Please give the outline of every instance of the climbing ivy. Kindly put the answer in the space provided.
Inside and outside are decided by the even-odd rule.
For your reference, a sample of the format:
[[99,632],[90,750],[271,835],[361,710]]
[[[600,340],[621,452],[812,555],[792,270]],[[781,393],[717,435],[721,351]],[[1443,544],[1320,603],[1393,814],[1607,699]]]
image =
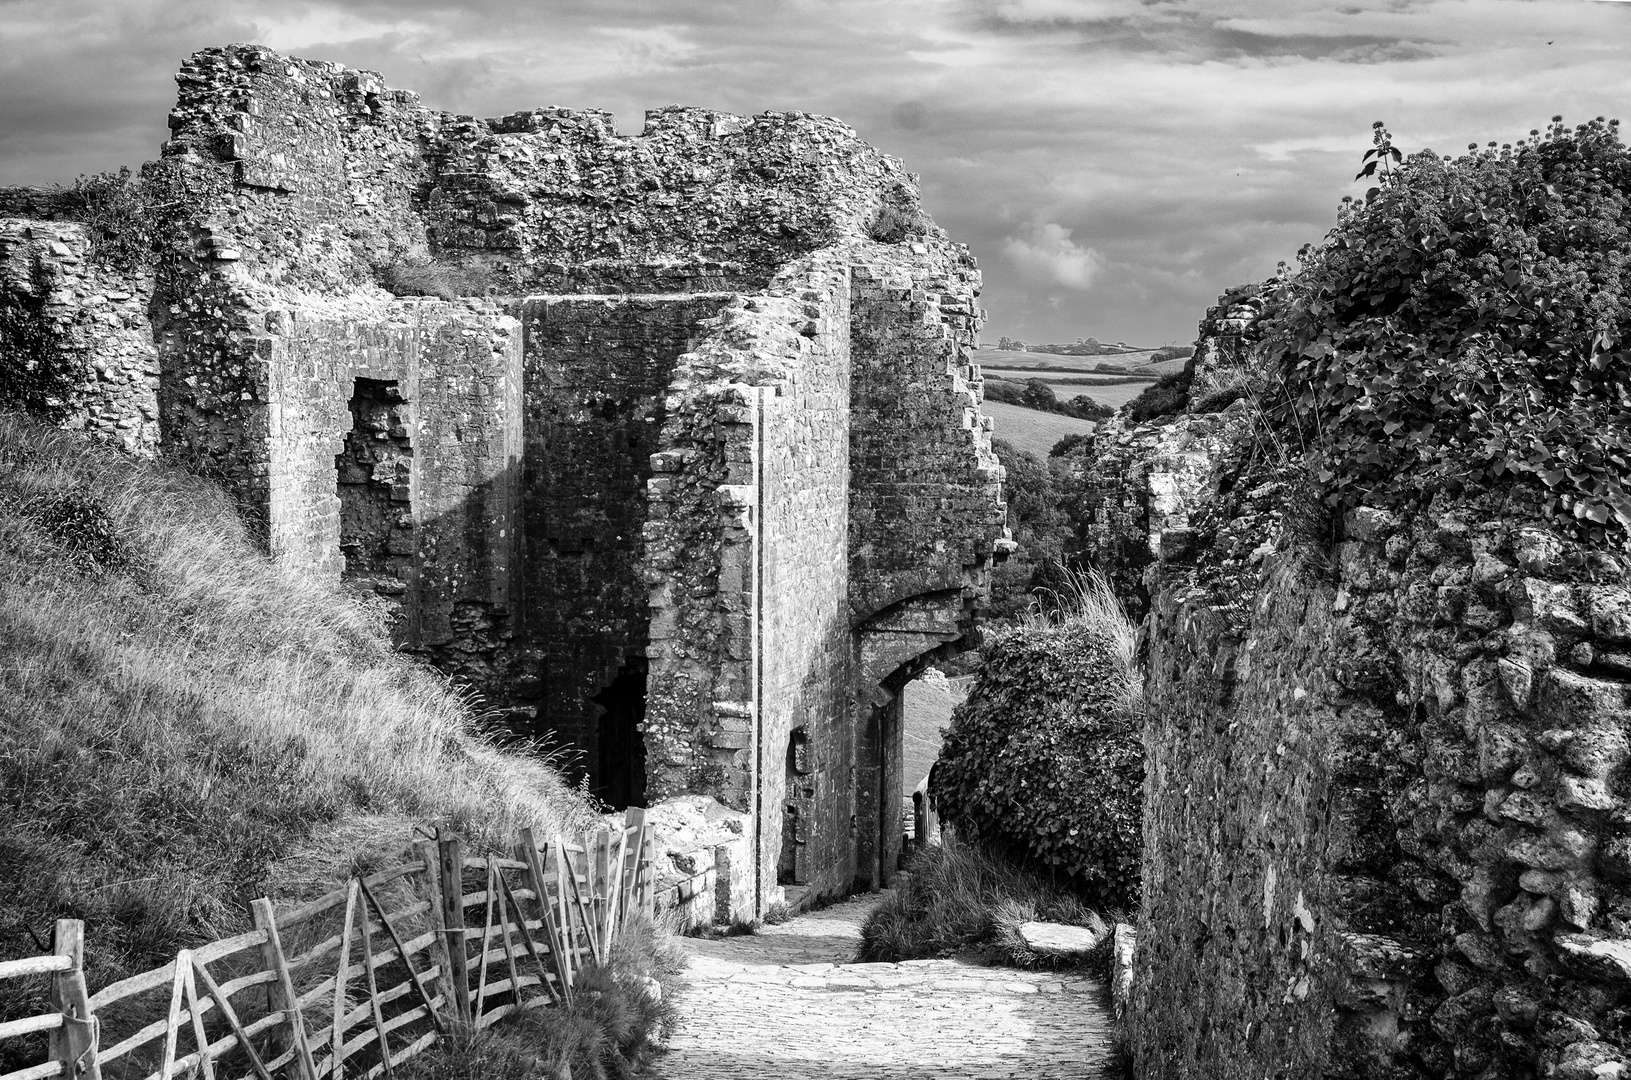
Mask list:
[[1617,122],[1598,120],[1569,129],[1556,116],[1549,128],[1513,145],[1474,147],[1455,160],[1426,151],[1404,158],[1379,122],[1361,175],[1378,181],[1361,200],[1344,200],[1336,226],[1320,245],[1302,249],[1297,267],[1267,284],[1261,330],[1272,395],[1269,409],[1308,449],[1323,499],[1333,508],[1418,501],[1438,492],[1524,483],[1549,493],[1553,511],[1589,540],[1624,542],[1631,525],[1631,155],[1620,141]]

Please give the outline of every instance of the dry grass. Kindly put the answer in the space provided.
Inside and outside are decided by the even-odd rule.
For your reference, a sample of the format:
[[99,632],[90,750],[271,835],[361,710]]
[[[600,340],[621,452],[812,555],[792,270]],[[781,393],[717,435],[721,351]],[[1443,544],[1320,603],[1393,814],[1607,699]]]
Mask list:
[[[1019,923],[1041,921],[1093,927],[1101,918],[1073,893],[987,849],[961,841],[948,830],[941,844],[922,848],[909,863],[906,884],[872,911],[863,927],[859,961],[894,962],[959,955],[1021,967],[1050,966],[1056,962],[1032,952],[1018,936]],[[1095,970],[1103,970],[1106,958],[1099,949],[1083,962]]]
[[1085,625],[1104,641],[1114,664],[1121,705],[1132,713],[1142,704],[1143,681],[1138,662],[1137,630],[1107,578],[1095,568],[1079,569],[1056,565],[1052,576],[1064,583],[1062,588],[1039,590],[1030,608],[1016,623],[1021,628],[1037,629],[1068,625]]
[[[545,835],[588,822],[588,810],[545,761],[501,753],[477,734],[469,708],[438,674],[392,651],[373,619],[332,589],[282,573],[254,548],[228,501],[215,488],[176,470],[142,464],[10,414],[0,413],[0,958],[40,952],[30,932],[47,935],[55,917],[85,918],[93,987],[164,962],[178,948],[237,932],[246,924],[246,901],[264,893],[293,900],[334,889],[352,870],[395,860],[418,827],[451,827],[482,848],[531,825]],[[0,983],[0,1017],[36,1011],[38,988]],[[0,1045],[0,1072],[13,1045]]]
[[685,958],[670,934],[640,919],[615,943],[608,967],[586,969],[578,974],[573,1005],[521,1012],[479,1033],[464,1032],[435,1045],[396,1071],[400,1080],[620,1080],[638,1075],[653,1054],[663,1047],[677,1016],[675,999]]

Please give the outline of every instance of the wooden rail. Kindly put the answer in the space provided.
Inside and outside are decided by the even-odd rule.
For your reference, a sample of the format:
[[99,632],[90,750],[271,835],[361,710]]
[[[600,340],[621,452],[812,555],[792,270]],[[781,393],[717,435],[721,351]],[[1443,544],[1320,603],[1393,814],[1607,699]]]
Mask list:
[[457,837],[417,842],[414,860],[354,879],[321,898],[279,914],[264,897],[253,905],[255,930],[180,952],[170,964],[86,992],[82,922],[58,920],[52,954],[0,962],[0,979],[49,976],[52,1012],[0,1022],[0,1040],[48,1034],[48,1060],[1,1076],[0,1080],[103,1080],[169,1080],[180,1075],[208,1080],[297,1080],[390,1079],[395,1068],[454,1029],[483,1028],[518,1010],[571,1002],[576,974],[588,965],[604,963],[620,931],[636,914],[655,914],[650,829],[641,810],[630,809],[623,826],[539,845],[526,829],[508,856],[467,857]]

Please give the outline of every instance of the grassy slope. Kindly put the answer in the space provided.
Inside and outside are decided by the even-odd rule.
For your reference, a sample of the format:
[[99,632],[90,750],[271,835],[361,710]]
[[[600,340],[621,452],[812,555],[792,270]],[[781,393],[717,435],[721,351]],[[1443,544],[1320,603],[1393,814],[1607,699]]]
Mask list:
[[[46,937],[58,916],[86,919],[91,987],[165,962],[177,949],[245,929],[247,901],[262,894],[292,900],[327,892],[352,870],[395,860],[418,825],[447,825],[480,843],[505,839],[521,824],[548,834],[569,821],[585,820],[588,810],[545,763],[499,753],[472,733],[470,712],[437,674],[392,651],[370,616],[333,590],[282,574],[254,549],[227,500],[209,485],[174,470],[142,464],[0,412],[0,959],[40,952],[28,930]],[[38,1010],[40,987],[0,982],[0,1019]],[[27,1052],[15,1043],[0,1044],[0,1073],[8,1068],[3,1055]]]

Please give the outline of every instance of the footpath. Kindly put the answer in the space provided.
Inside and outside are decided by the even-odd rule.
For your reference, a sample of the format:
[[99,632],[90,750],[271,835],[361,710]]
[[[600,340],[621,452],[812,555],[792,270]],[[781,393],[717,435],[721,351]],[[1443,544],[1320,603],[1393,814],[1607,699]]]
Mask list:
[[687,939],[689,988],[679,1001],[681,1017],[667,1053],[656,1061],[655,1072],[664,1080],[1029,1080],[1097,1080],[1109,1053],[1111,1029],[1102,982],[1076,973],[1035,972],[941,960],[853,964],[861,925],[876,896],[849,901],[746,936],[711,940]]

